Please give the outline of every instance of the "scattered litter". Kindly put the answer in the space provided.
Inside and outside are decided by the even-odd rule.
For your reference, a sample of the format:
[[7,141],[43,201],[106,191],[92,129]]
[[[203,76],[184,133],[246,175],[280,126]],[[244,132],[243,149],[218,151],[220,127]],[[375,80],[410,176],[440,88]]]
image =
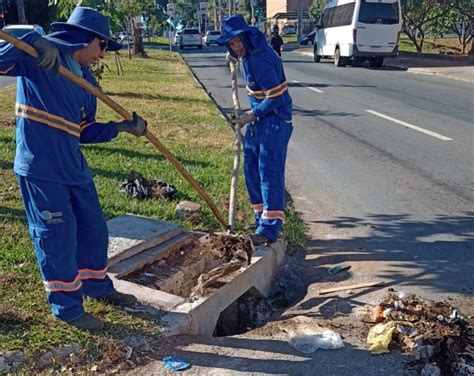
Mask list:
[[319,295],[320,295],[346,290],[351,290],[369,287],[381,286],[385,285],[386,282],[382,281],[376,281],[378,282],[374,282],[357,284],[343,286],[339,286],[331,288],[325,289],[319,291]]
[[143,273],[145,277],[156,277],[156,275],[152,273],[146,272]]
[[328,270],[329,274],[334,275],[339,273],[345,270],[347,270],[351,268],[351,266],[350,265],[342,264],[340,265],[336,265],[336,266],[331,268]]
[[[470,375],[474,369],[474,330],[469,318],[465,316],[456,308],[444,302],[439,302],[423,299],[417,296],[403,293],[390,293],[377,307],[383,307],[381,317],[376,317],[381,321],[371,328],[367,337],[368,348],[375,354],[389,352],[389,347],[392,341],[397,342],[403,352],[411,354],[416,361],[430,362],[432,367],[426,366],[423,375],[453,374],[460,375]],[[440,373],[436,373],[436,367],[440,368]],[[375,308],[372,315],[375,316]],[[376,309],[379,315],[380,309]]]
[[128,177],[126,182],[122,183],[121,187],[121,191],[126,193],[135,198],[142,199],[149,198],[153,198],[174,199],[178,193],[174,186],[159,180],[148,180],[139,173],[134,171],[132,171]]
[[389,352],[389,346],[392,340],[393,333],[396,328],[396,324],[392,322],[389,322],[385,324],[381,323],[377,324],[371,328],[368,334],[367,339],[367,343],[370,351],[374,354],[380,354]]
[[183,370],[188,368],[192,365],[191,364],[177,357],[167,357],[163,359],[163,363],[169,368],[174,371]]
[[307,329],[293,330],[288,333],[288,341],[290,345],[300,352],[307,354],[312,353],[319,349],[336,349],[344,347],[344,345],[340,336],[337,332],[324,328],[320,328],[320,330],[314,329]]
[[132,347],[126,347],[125,359],[128,359],[126,360],[130,359],[131,356],[133,351]]

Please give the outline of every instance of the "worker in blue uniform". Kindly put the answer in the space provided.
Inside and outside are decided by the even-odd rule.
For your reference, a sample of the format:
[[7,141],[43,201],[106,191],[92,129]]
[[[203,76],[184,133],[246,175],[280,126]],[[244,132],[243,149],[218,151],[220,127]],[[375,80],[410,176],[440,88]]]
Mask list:
[[90,170],[80,148],[80,143],[97,143],[110,141],[121,132],[127,132],[139,137],[146,133],[146,122],[135,113],[132,121],[98,123],[95,118],[97,105],[95,97],[67,79],[57,74],[60,64],[94,85],[95,81],[89,69],[90,65],[105,57],[105,50],[116,51],[122,46],[111,39],[108,19],[96,10],[83,7],[76,7],[67,22],[52,23],[52,33],[45,37],[32,32],[22,37],[23,41],[32,45],[39,52],[36,59],[7,43],[0,48],[0,74],[17,77],[16,128],[16,154],[14,164],[38,263],[53,315],[60,320],[81,329],[98,330],[104,326],[101,320],[83,310],[83,296],[102,300],[121,306],[132,306],[137,302],[134,296],[117,292],[107,274],[108,231]]
[[226,18],[222,24],[222,34],[216,42],[226,45],[229,53],[233,58],[242,60],[247,90],[251,109],[239,115],[234,121],[243,125],[248,124],[245,133],[243,142],[244,158],[244,171],[249,197],[254,209],[257,227],[256,232],[251,238],[255,245],[274,242],[278,239],[284,217],[285,193],[285,167],[288,143],[292,133],[292,101],[288,91],[288,85],[283,68],[282,61],[266,40],[265,35],[256,28],[248,25],[241,15]]

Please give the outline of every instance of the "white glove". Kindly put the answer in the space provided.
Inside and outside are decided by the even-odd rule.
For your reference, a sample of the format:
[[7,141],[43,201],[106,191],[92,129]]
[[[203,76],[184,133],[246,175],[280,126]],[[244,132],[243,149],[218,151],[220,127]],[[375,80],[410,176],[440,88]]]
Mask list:
[[227,64],[232,61],[233,62],[236,64],[238,63],[238,58],[237,58],[233,56],[228,52],[226,52],[226,56],[225,56]]
[[256,117],[252,109],[243,113],[239,116],[236,118],[231,120],[232,123],[234,124],[238,123],[242,125],[243,126],[246,124],[253,122],[256,120]]

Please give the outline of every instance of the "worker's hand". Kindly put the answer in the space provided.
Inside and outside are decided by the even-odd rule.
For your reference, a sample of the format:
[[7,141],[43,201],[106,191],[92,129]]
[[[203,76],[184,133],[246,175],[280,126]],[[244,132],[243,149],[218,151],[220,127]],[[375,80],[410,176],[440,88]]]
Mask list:
[[232,119],[232,123],[235,124],[237,123],[242,125],[243,126],[246,124],[253,122],[256,120],[256,117],[252,109],[248,111],[244,112],[241,115],[234,119]]
[[31,44],[37,50],[38,54],[36,61],[37,65],[46,70],[51,70],[56,73],[58,72],[61,62],[60,57],[59,50],[49,42],[44,37],[40,36]]
[[133,112],[133,120],[129,121],[125,120],[116,124],[118,132],[126,132],[131,134],[137,137],[139,137],[145,134],[147,130],[147,122],[135,112]]

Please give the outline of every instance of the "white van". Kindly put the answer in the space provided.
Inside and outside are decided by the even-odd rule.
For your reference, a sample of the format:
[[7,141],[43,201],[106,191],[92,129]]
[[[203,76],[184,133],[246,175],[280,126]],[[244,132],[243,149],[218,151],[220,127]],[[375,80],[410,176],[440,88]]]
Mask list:
[[355,62],[361,62],[368,59],[371,67],[382,67],[384,57],[392,57],[397,55],[398,45],[402,22],[400,0],[330,0],[325,6],[317,26],[317,31],[314,43],[314,61],[319,62],[322,57],[333,57],[335,61],[335,66],[344,66],[348,63]]

